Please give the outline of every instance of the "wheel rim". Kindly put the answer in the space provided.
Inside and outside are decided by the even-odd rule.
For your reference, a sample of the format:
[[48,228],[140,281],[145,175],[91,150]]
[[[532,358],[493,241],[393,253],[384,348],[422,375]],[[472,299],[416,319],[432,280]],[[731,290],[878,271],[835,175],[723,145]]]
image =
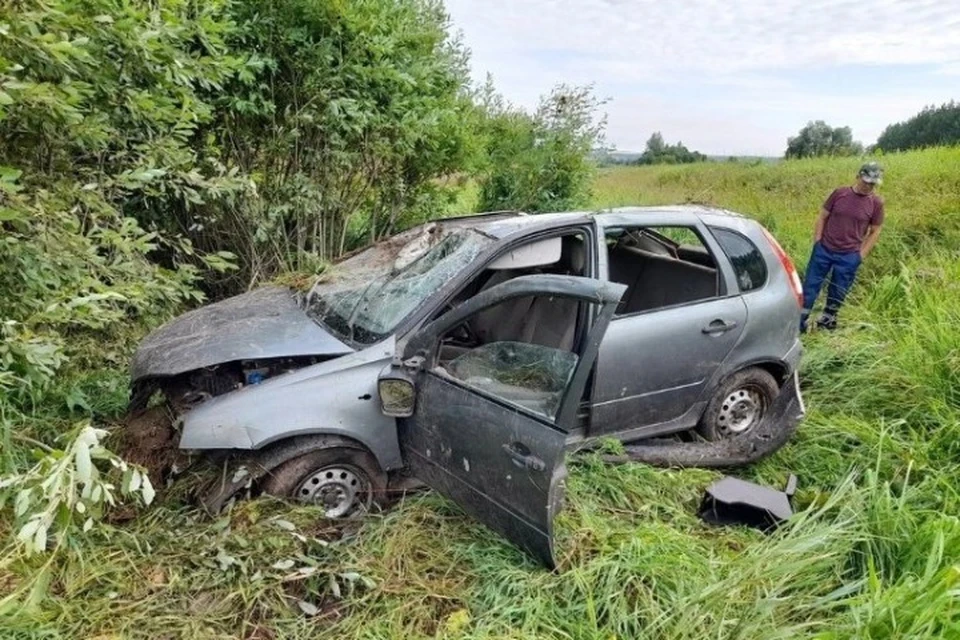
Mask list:
[[717,420],[718,429],[721,434],[727,436],[735,436],[748,432],[759,424],[765,414],[766,402],[762,393],[754,387],[741,387],[731,392],[723,401]]
[[320,469],[307,476],[295,490],[295,496],[298,500],[323,507],[327,518],[343,518],[358,510],[369,507],[371,498],[370,483],[365,473],[354,467],[347,465],[332,465]]

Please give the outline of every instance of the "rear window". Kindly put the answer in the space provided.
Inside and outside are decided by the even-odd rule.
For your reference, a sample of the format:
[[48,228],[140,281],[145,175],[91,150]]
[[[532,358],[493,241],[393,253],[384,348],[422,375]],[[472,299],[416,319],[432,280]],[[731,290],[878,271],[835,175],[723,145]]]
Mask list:
[[765,284],[767,277],[767,269],[765,260],[756,246],[749,240],[741,234],[726,229],[712,228],[710,229],[733,266],[741,293],[761,288]]

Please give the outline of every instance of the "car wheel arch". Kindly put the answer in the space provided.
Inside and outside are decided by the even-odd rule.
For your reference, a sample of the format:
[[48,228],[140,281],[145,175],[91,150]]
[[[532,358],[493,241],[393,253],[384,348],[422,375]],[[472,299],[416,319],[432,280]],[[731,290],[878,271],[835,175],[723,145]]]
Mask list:
[[766,371],[771,374],[781,388],[789,379],[790,374],[789,367],[784,362],[773,360],[761,360],[744,364],[735,371],[727,375],[732,375],[748,368],[759,368]]
[[201,505],[208,514],[215,515],[221,511],[233,497],[244,491],[259,488],[260,483],[274,470],[287,462],[306,454],[320,450],[342,448],[355,450],[368,454],[377,464],[381,473],[386,473],[373,451],[358,440],[343,436],[326,433],[316,433],[283,438],[255,451],[228,451],[227,454],[237,454],[226,458],[216,481],[204,490],[200,498]]
[[775,379],[780,389],[789,381],[792,373],[785,362],[774,359],[756,359],[737,363],[735,367],[722,371],[703,392],[698,401],[703,403],[703,408],[696,417],[698,423],[707,410],[710,400],[717,391],[730,378],[750,368],[758,368],[767,372]]
[[751,368],[758,368],[763,370],[772,375],[781,388],[790,378],[791,372],[786,362],[772,358],[760,358],[739,362],[733,367],[724,370],[721,375],[713,382],[705,396],[709,396],[727,380],[731,377]]

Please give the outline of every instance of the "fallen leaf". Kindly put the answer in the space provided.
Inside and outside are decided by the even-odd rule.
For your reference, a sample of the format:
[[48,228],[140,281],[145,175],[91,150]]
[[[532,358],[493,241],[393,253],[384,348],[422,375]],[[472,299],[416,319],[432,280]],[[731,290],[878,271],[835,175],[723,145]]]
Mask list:
[[320,609],[311,603],[302,600],[298,600],[297,603],[303,613],[311,617],[317,615]]

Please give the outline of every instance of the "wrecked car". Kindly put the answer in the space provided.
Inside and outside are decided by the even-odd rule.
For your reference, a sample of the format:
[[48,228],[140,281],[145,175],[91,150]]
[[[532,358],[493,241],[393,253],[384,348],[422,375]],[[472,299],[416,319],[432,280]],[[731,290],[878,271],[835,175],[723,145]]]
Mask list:
[[323,274],[306,294],[270,286],[188,312],[147,336],[132,361],[133,413],[144,413],[149,399],[161,392],[175,420],[175,445],[189,453],[225,456],[227,468],[204,501],[214,511],[244,489],[320,504],[329,518],[349,517],[368,510],[382,494],[414,476],[546,563],[552,564],[551,524],[563,501],[564,453],[612,438],[631,444],[637,459],[667,464],[721,466],[749,463],[772,452],[789,438],[803,412],[798,388],[800,281],[787,255],[761,224],[731,212],[696,205],[534,215],[506,212],[440,220],[417,227],[349,256]]

